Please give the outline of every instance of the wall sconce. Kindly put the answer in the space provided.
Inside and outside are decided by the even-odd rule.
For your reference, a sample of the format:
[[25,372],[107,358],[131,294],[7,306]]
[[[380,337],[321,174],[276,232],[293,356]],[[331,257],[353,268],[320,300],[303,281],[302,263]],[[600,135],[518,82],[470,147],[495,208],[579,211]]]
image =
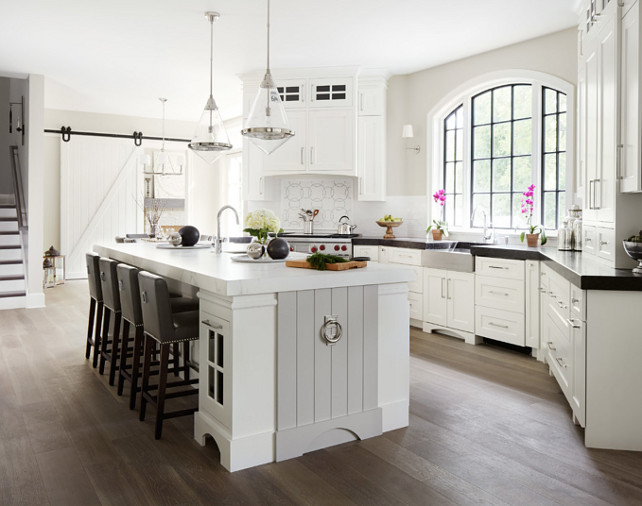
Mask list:
[[[410,124],[408,124],[403,126],[402,133],[402,138],[410,138],[410,139],[414,138],[413,126]],[[407,146],[406,149],[410,149],[415,151],[415,154],[418,154],[420,151],[420,147],[421,146],[418,145],[414,146]]]

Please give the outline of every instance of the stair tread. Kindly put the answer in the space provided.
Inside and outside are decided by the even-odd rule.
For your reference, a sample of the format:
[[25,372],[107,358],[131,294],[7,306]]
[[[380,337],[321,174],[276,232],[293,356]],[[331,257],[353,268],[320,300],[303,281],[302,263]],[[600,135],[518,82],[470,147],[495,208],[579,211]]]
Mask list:
[[14,204],[0,204],[0,209],[16,209],[16,205]]
[[17,217],[0,217],[0,222],[16,222],[18,221]]
[[26,292],[25,291],[21,291],[19,292],[3,292],[5,293],[0,292],[0,298],[17,297],[26,296]]
[[0,250],[13,249],[19,249],[22,247],[19,245],[0,245]]
[[14,230],[16,231],[0,231],[0,235],[17,235],[19,234],[19,230]]
[[0,260],[0,265],[6,265],[21,264],[23,263],[22,260],[18,259],[14,259],[10,260]]
[[3,281],[25,280],[24,274],[17,274],[13,275],[0,275],[0,282]]

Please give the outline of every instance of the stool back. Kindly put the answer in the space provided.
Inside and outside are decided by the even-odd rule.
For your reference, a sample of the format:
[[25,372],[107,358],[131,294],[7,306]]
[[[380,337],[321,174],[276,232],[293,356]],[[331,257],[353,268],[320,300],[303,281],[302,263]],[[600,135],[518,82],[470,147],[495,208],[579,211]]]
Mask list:
[[94,299],[98,302],[102,302],[103,298],[100,277],[100,272],[99,263],[100,255],[93,252],[88,252],[86,255],[86,264],[87,268],[89,289],[90,297]]
[[117,261],[110,259],[101,257],[99,260],[100,272],[100,278],[103,296],[104,305],[109,309],[115,312],[121,312],[121,307],[120,298],[118,289],[117,274],[116,270],[118,263]]
[[135,326],[139,326],[143,325],[143,320],[138,279],[139,269],[119,262],[116,269],[117,270],[118,286],[122,313],[122,317]]
[[138,277],[140,292],[140,298],[145,332],[160,342],[171,341],[174,339],[174,327],[169,293],[166,281],[161,277],[155,275],[144,271],[140,271]]

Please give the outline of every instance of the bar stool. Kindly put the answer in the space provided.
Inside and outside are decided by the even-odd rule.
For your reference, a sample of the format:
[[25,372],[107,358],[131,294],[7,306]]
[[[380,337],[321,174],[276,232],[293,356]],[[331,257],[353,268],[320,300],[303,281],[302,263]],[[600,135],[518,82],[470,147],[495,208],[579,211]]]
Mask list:
[[[136,397],[138,390],[138,379],[140,375],[140,360],[143,349],[144,335],[143,317],[141,305],[138,277],[139,269],[119,262],[116,268],[121,306],[123,327],[122,332],[121,350],[128,350],[131,340],[130,329],[135,329],[133,340],[132,355],[124,351],[120,353],[119,365],[118,396],[123,394],[125,380],[130,382],[130,409],[135,409]],[[172,313],[198,310],[198,301],[190,298],[170,295],[170,304]],[[174,349],[175,362],[173,368],[177,368],[178,352]],[[127,362],[131,355],[132,361],[131,365]]]
[[86,349],[86,359],[90,358],[92,345],[94,349],[93,356],[93,368],[97,367],[100,344],[100,333],[103,314],[103,297],[100,279],[99,269],[99,255],[93,252],[86,253],[86,262],[88,277],[90,300]]
[[[166,399],[198,394],[197,388],[167,393],[167,388],[183,387],[198,383],[198,379],[190,379],[189,342],[199,338],[199,311],[189,311],[178,313],[172,313],[170,299],[166,281],[161,277],[142,271],[138,275],[145,338],[140,415],[139,420],[144,421],[146,412],[146,406],[148,402],[156,407],[155,439],[161,439],[163,420],[192,414],[197,411],[197,407],[168,412],[164,411]],[[183,342],[184,365],[178,369],[185,375],[183,380],[167,383],[170,345]],[[160,359],[158,387],[156,396],[151,392],[156,389],[149,384],[153,342],[160,344]]]
[[[115,381],[115,375],[118,361],[121,317],[121,305],[118,287],[117,272],[117,268],[118,262],[108,258],[99,258],[100,278],[103,296],[104,309],[103,328],[101,344],[99,373],[103,375],[106,361],[110,363],[109,372],[109,384],[113,386]],[[113,331],[109,332],[112,314],[114,319],[113,324]]]

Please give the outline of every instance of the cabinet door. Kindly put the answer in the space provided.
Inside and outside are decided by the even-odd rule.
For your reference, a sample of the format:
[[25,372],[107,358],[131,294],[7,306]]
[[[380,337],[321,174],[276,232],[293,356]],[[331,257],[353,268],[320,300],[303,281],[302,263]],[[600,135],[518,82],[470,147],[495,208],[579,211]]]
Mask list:
[[358,200],[367,201],[384,201],[386,197],[385,148],[385,125],[383,116],[359,116],[358,121],[357,137],[358,135],[357,158],[358,192]]
[[447,281],[447,297],[448,301],[447,314],[448,326],[455,329],[470,332],[474,332],[474,313],[475,309],[474,288],[474,274],[449,271]]
[[269,155],[264,155],[264,173],[275,174],[302,173],[305,171],[308,162],[306,146],[307,135],[306,128],[306,112],[301,110],[290,110],[287,114],[290,127],[294,130],[295,135],[271,154]]
[[584,142],[585,142],[584,159],[585,167],[584,189],[585,191],[583,220],[588,221],[596,220],[597,216],[595,186],[598,175],[598,70],[597,40],[592,31],[591,36],[587,36],[584,40],[584,59],[582,63],[585,77],[585,101],[579,105],[585,108],[580,112],[581,120],[585,125]]
[[311,80],[310,85],[310,101],[308,105],[310,107],[328,108],[329,107],[352,107],[353,103],[354,85],[354,79],[350,78],[328,78]]
[[243,139],[243,196],[244,200],[254,200],[256,201],[265,200],[265,182],[263,168],[265,154],[261,151],[251,142],[247,139]]
[[230,324],[226,320],[205,312],[201,312],[199,351],[199,366],[201,370],[199,377],[199,408],[215,418],[226,427],[231,429],[232,413],[231,405],[232,401],[232,345]]
[[586,335],[585,322],[574,319],[571,320],[572,326],[572,334],[573,358],[572,356],[573,366],[572,370],[573,376],[572,401],[572,407],[574,416],[580,426],[585,427],[586,423],[586,409],[585,405],[586,393]]
[[525,342],[526,346],[536,349],[540,349],[540,294],[539,290],[540,282],[540,265],[539,261],[527,260],[526,263],[525,303]]
[[368,115],[381,116],[385,114],[385,89],[380,86],[376,87],[359,87],[357,111],[358,115]]
[[370,246],[358,245],[353,247],[353,257],[369,257],[371,262],[378,262],[378,246]]
[[306,80],[283,80],[279,79],[276,83],[279,95],[286,109],[300,108],[305,106],[307,98],[306,95]]
[[608,15],[601,19],[598,35],[599,69],[599,126],[601,135],[599,142],[599,174],[595,183],[596,187],[594,191],[597,195],[598,221],[605,223],[612,223],[615,217],[614,213],[616,186],[616,176],[618,133],[618,89],[619,85],[618,76],[618,31],[619,19],[614,13],[618,3],[613,3]]
[[308,127],[308,171],[316,172],[340,173],[346,175],[356,175],[356,167],[354,161],[355,156],[354,111],[342,109],[309,110]]
[[622,18],[621,65],[622,78],[621,109],[621,147],[622,151],[620,155],[620,192],[639,192],[642,188],[639,158],[639,152],[640,146],[639,141],[640,129],[639,124],[640,116],[638,108],[639,102],[639,2],[636,2],[629,12]]
[[423,317],[424,321],[438,325],[447,326],[447,304],[446,291],[447,271],[429,268],[424,268],[424,274],[423,278],[424,286],[424,306]]

